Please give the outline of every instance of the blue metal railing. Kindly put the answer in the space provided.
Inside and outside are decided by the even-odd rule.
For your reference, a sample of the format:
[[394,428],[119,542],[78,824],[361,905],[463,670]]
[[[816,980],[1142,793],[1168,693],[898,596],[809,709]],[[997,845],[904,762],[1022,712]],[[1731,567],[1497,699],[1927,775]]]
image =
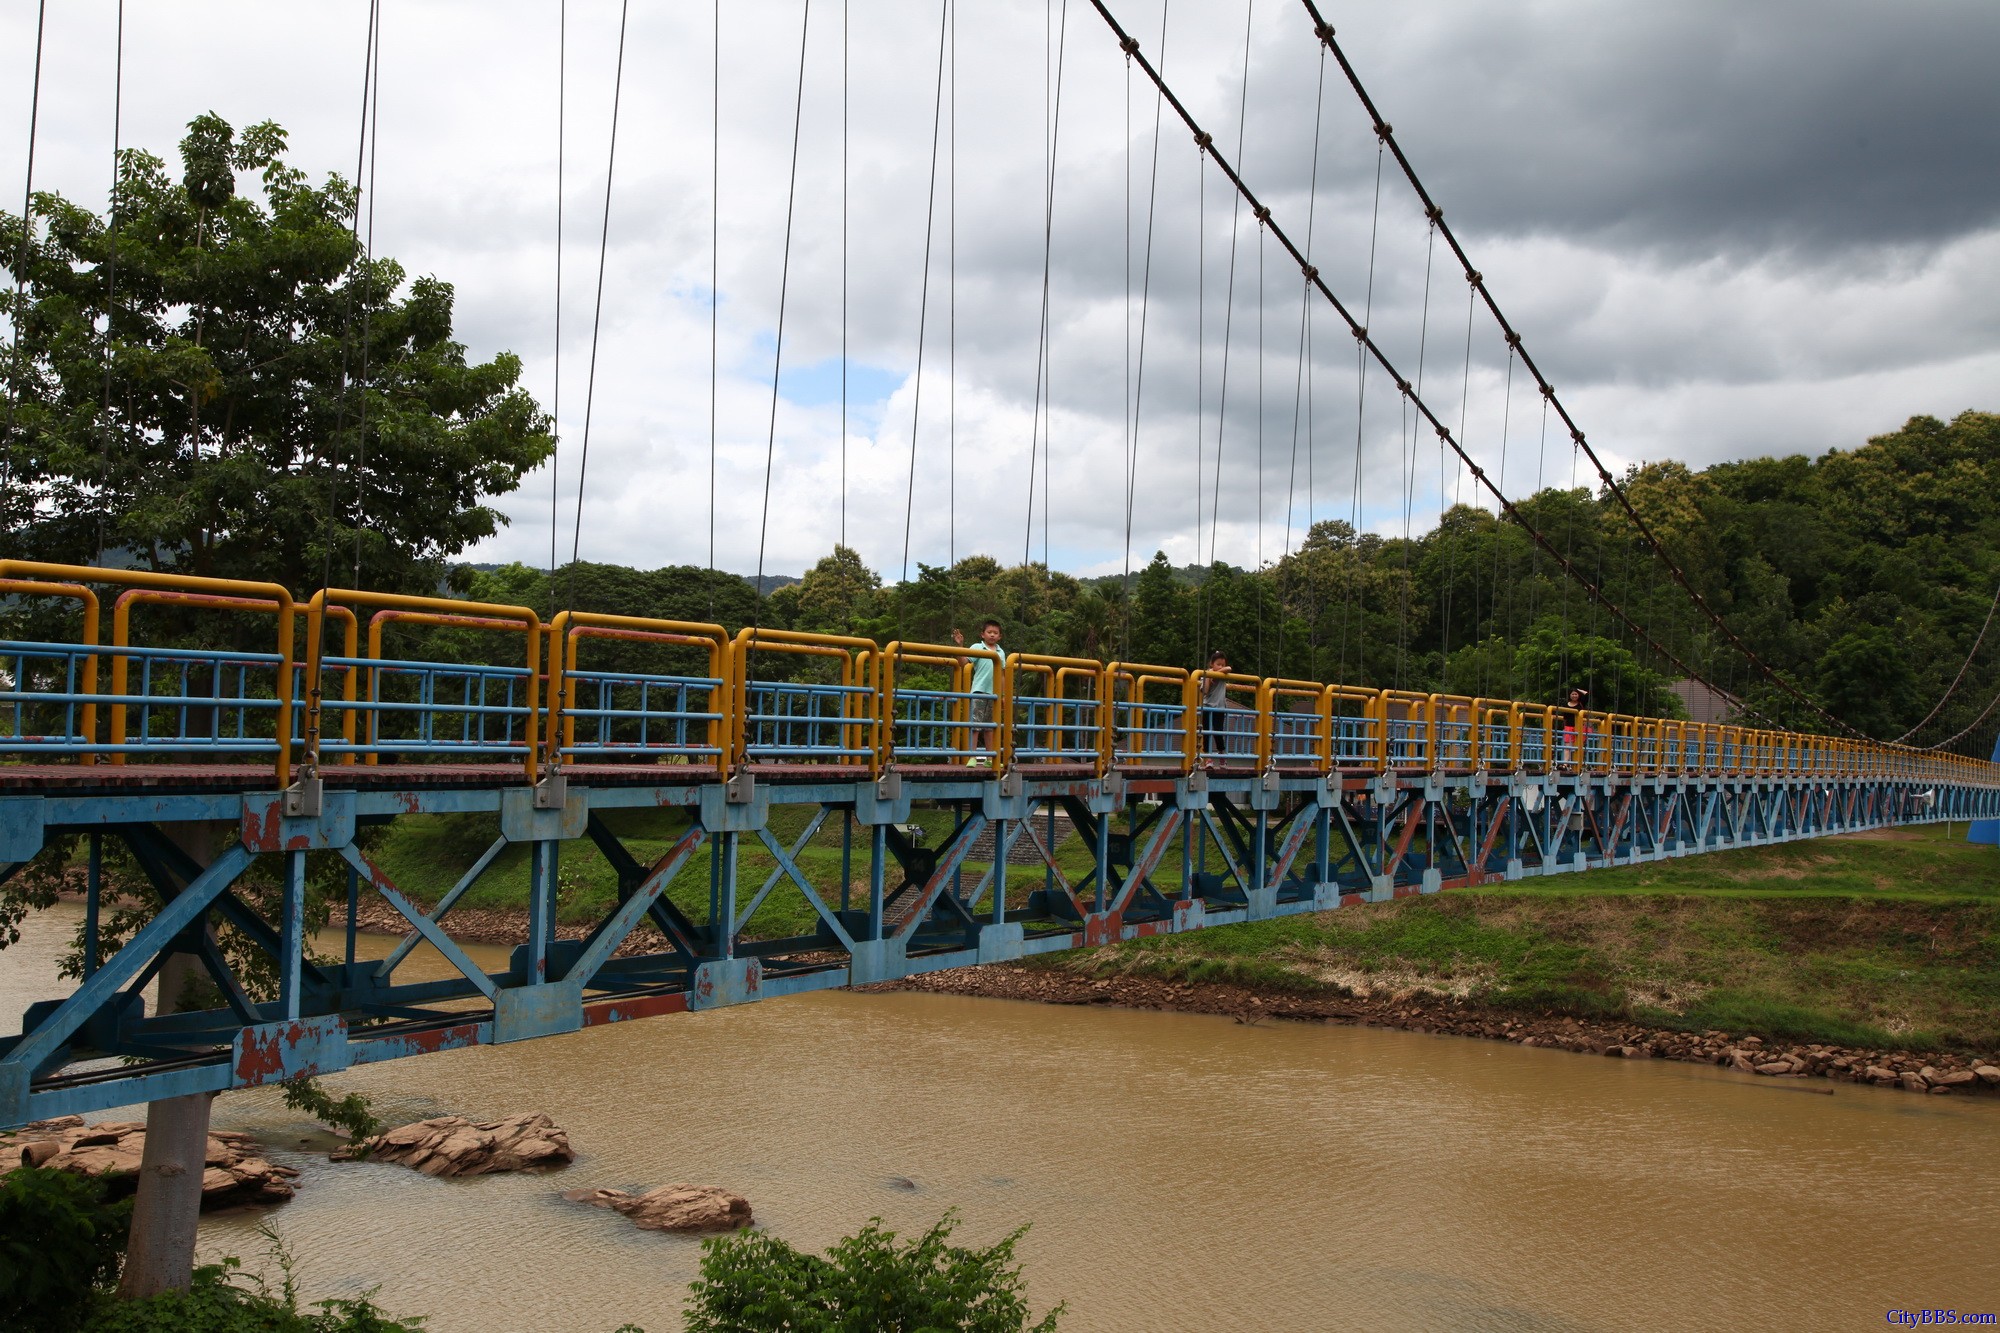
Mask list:
[[0,752],[17,753],[56,752],[98,752],[95,737],[82,733],[82,712],[99,697],[84,693],[81,688],[88,660],[100,652],[71,645],[17,640],[0,646],[0,702],[11,724],[8,734],[0,738]]
[[1096,699],[1073,699],[1034,695],[1015,695],[1014,702],[1013,757],[1018,762],[1041,763],[1090,762],[1097,758],[1100,708]]
[[1181,759],[1184,753],[1183,709],[1181,705],[1119,701],[1113,704],[1114,761],[1121,763],[1154,763]]
[[[990,761],[997,757],[997,747],[977,745],[981,733],[997,733],[999,700],[993,694],[951,690],[912,688],[898,685],[890,698],[891,747],[895,758],[906,761],[950,762],[969,759]],[[983,711],[985,720],[977,718]]]
[[745,691],[747,705],[743,717],[745,754],[753,761],[865,762],[872,755],[866,734],[867,714],[875,693],[869,686],[767,681],[750,681]]
[[725,682],[721,678],[571,670],[564,674],[568,685],[563,716],[576,722],[574,739],[566,739],[560,750],[565,757],[623,757],[653,753],[709,758],[720,756],[720,747],[710,743],[710,724],[724,720],[719,706]]
[[[322,754],[463,756],[473,754],[515,759],[529,753],[535,715],[527,700],[531,673],[524,667],[327,656],[321,660],[326,669],[363,671],[367,697],[351,701],[329,695],[322,700],[322,714],[330,715],[321,744]],[[356,739],[351,742],[342,737],[339,719],[346,713],[357,717]]]
[[1197,709],[1197,752],[1200,760],[1208,763],[1239,764],[1254,762],[1256,755],[1256,734],[1258,715],[1254,709],[1232,706],[1203,706]]

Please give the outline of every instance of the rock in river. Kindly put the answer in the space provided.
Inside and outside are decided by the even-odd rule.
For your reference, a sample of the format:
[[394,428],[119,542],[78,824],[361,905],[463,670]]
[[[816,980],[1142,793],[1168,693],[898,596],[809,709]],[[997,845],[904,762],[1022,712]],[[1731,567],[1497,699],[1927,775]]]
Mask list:
[[575,1158],[566,1133],[544,1113],[530,1112],[490,1122],[476,1122],[454,1115],[411,1123],[357,1143],[351,1155],[408,1165],[426,1174],[442,1177],[565,1166]]
[[[78,1116],[33,1124],[11,1135],[0,1135],[0,1174],[19,1165],[42,1166],[94,1177],[136,1179],[143,1157],[145,1137],[144,1122],[109,1122],[86,1126]],[[249,1204],[269,1204],[292,1198],[297,1171],[274,1164],[262,1156],[262,1148],[247,1134],[213,1130],[207,1139],[202,1188],[202,1208],[210,1209]]]
[[752,1207],[744,1197],[716,1187],[678,1183],[665,1185],[637,1195],[614,1189],[583,1189],[565,1192],[564,1199],[617,1210],[643,1229],[680,1232],[729,1231],[748,1226],[752,1221]]

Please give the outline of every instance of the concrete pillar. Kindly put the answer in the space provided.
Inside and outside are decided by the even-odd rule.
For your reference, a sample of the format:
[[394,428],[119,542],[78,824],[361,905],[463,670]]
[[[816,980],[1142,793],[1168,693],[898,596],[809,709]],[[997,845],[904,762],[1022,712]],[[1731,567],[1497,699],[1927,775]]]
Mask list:
[[213,1094],[201,1093],[151,1102],[148,1107],[147,1128],[126,1261],[118,1291],[121,1298],[140,1298],[171,1290],[185,1290],[190,1285]]
[[[185,1290],[190,1286],[213,1094],[200,1093],[148,1103],[146,1135],[134,1204],[126,1262],[118,1295],[132,1300],[170,1290]],[[185,985],[199,964],[196,958],[180,952],[167,958],[158,975],[156,1014],[176,1013]],[[162,832],[200,865],[207,865],[212,857],[212,826],[199,822],[163,823]]]

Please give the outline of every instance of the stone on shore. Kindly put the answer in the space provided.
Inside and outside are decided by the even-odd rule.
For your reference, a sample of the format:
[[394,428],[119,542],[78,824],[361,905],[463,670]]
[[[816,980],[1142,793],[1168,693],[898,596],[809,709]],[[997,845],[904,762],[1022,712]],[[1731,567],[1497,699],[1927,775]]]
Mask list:
[[[0,1175],[19,1166],[39,1166],[112,1181],[135,1181],[143,1159],[145,1131],[144,1122],[110,1122],[86,1126],[79,1116],[40,1122],[0,1137]],[[298,1171],[268,1161],[251,1135],[227,1131],[211,1131],[206,1146],[201,1203],[204,1210],[251,1204],[272,1204],[293,1197]]]
[[439,1117],[402,1126],[361,1141],[338,1157],[360,1157],[406,1165],[435,1177],[456,1177],[507,1171],[547,1169],[567,1165],[575,1158],[566,1133],[544,1113],[529,1112],[489,1122],[473,1122],[462,1116]]
[[674,1183],[636,1195],[621,1190],[604,1188],[575,1190],[564,1193],[564,1199],[612,1209],[631,1219],[639,1228],[673,1232],[733,1231],[752,1224],[752,1206],[741,1196],[716,1187]]

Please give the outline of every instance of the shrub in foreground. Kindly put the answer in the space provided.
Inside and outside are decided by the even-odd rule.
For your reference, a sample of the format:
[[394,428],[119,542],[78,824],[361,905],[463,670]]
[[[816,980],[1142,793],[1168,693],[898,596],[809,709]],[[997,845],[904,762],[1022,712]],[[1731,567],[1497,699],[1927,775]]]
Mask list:
[[700,1276],[691,1286],[685,1326],[688,1333],[914,1333],[918,1330],[975,1333],[1050,1333],[1063,1309],[1060,1305],[1034,1323],[1013,1253],[1025,1226],[984,1250],[948,1244],[958,1218],[949,1211],[923,1235],[903,1243],[875,1217],[861,1232],[837,1242],[824,1257],[807,1254],[767,1232],[745,1232],[705,1241]]

